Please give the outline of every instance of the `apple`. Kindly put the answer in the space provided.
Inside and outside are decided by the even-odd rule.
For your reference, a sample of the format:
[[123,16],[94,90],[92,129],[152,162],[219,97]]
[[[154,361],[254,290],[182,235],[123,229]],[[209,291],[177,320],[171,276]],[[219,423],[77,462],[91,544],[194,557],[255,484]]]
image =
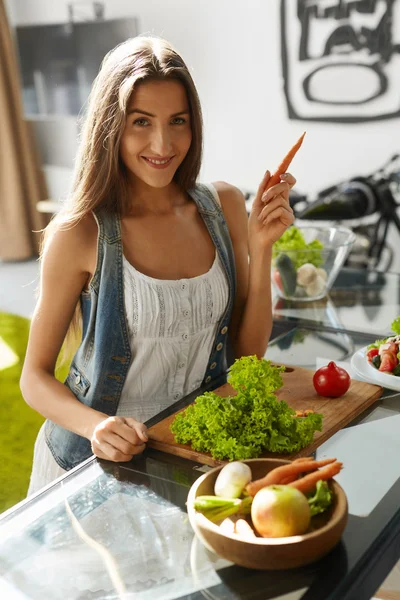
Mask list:
[[258,533],[263,537],[284,537],[304,534],[309,526],[311,516],[308,502],[306,496],[297,489],[287,485],[272,485],[263,488],[257,492],[253,500],[251,510],[251,515],[253,524]]

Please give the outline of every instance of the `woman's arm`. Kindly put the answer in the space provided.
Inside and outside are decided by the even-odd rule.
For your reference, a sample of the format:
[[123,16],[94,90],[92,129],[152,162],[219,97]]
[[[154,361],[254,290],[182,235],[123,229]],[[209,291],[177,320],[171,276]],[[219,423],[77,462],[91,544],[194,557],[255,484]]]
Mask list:
[[[54,373],[56,361],[81,293],[94,270],[97,258],[97,226],[92,217],[88,217],[71,229],[65,230],[57,229],[48,242],[42,259],[41,272],[40,294],[31,325],[28,347],[20,383],[21,389],[26,402],[39,413],[65,428],[92,441],[92,448],[100,434],[99,451],[96,455],[113,460],[131,460],[133,445],[138,443],[138,437],[134,429],[117,419],[110,422],[108,436],[103,433],[105,419],[109,420],[109,416],[80,403],[70,390],[55,378]],[[125,428],[121,434],[122,424]]]
[[295,183],[295,179],[289,175],[288,180],[274,186],[263,196],[264,190],[270,175],[268,171],[260,185],[254,201],[250,218],[248,218],[243,195],[240,190],[226,183],[218,182],[214,184],[219,194],[223,211],[228,225],[233,244],[236,264],[237,280],[237,292],[231,321],[230,334],[236,357],[256,354],[259,358],[264,356],[272,330],[271,273],[272,243],[278,239],[294,219],[288,200],[289,188]]

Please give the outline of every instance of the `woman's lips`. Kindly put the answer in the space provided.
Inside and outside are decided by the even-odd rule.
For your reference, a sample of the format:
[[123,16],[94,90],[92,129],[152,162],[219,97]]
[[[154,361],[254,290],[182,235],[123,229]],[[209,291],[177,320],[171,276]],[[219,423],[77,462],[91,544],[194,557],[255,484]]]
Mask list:
[[156,169],[164,169],[168,167],[171,163],[174,157],[164,158],[155,158],[142,156],[144,157],[142,157],[148,165]]

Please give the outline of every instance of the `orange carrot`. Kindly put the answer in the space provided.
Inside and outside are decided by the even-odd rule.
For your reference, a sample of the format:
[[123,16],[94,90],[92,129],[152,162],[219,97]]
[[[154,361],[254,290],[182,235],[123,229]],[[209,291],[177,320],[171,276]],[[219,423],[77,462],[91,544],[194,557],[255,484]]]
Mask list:
[[287,477],[281,480],[280,485],[287,485],[296,479],[294,478],[296,477],[291,476],[293,477]]
[[332,478],[339,473],[342,467],[342,462],[335,462],[323,468],[307,475],[299,479],[288,484],[288,485],[297,489],[305,494],[313,491],[316,485],[319,480],[328,480]]
[[[311,456],[307,457],[301,457],[293,460],[292,463],[298,463],[305,462],[314,461],[314,458]],[[283,478],[280,483],[282,485],[286,485],[296,479],[297,475],[293,476],[294,475]]]
[[289,166],[300,147],[303,141],[306,132],[304,132],[296,143],[289,151],[275,172],[270,178],[265,189],[265,191],[280,182],[280,176],[285,173],[286,173]]
[[285,480],[294,481],[299,473],[314,471],[321,467],[335,462],[336,458],[331,458],[318,461],[311,460],[297,461],[291,463],[274,469],[261,479],[250,482],[246,487],[246,490],[250,496],[254,496],[261,488],[271,485],[279,485]]

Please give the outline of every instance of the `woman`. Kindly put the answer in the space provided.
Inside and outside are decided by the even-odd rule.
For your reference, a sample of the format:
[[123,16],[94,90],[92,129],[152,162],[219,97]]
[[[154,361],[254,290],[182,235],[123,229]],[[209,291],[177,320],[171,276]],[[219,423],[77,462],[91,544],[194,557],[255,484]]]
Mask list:
[[[157,38],[138,37],[119,46],[106,56],[92,90],[78,157],[75,181],[69,206],[53,220],[46,232],[42,261],[40,294],[33,319],[20,387],[27,403],[47,418],[36,440],[30,494],[93,454],[110,461],[127,461],[144,450],[147,439],[145,421],[202,384],[212,382],[226,369],[226,349],[228,338],[235,355],[264,355],[272,328],[270,268],[272,246],[294,219],[288,200],[289,190],[296,180],[286,173],[281,182],[264,193],[270,174],[265,173],[248,220],[242,192],[222,181],[209,186],[196,183],[201,163],[202,123],[198,95],[185,63],[167,42]],[[69,339],[80,314],[82,325],[81,340],[64,385],[54,377],[56,360],[67,332]]]

